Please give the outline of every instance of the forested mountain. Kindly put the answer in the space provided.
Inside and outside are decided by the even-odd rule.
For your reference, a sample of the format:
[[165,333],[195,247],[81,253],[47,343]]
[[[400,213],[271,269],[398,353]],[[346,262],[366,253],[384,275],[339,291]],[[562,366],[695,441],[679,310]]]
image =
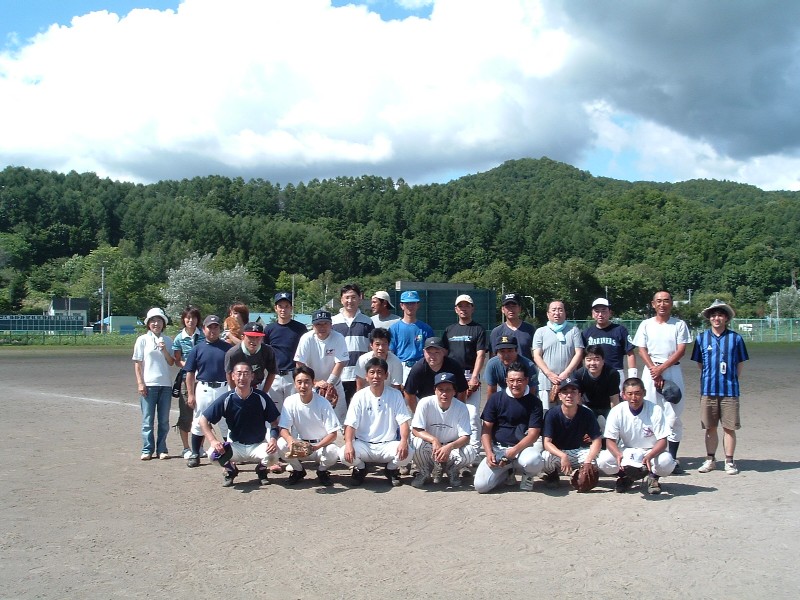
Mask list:
[[100,266],[105,265],[115,314],[140,314],[158,299],[168,271],[194,252],[212,255],[220,268],[243,264],[257,281],[262,300],[269,299],[280,276],[295,273],[332,284],[352,278],[372,287],[391,285],[395,279],[472,282],[480,286],[513,288],[544,301],[559,296],[572,305],[575,316],[584,317],[592,296],[608,294],[619,312],[641,310],[656,287],[665,287],[682,299],[689,289],[734,300],[741,314],[760,312],[770,293],[789,285],[791,272],[800,262],[800,193],[766,192],[749,185],[702,180],[670,184],[620,181],[598,177],[550,159],[509,161],[492,170],[442,184],[410,186],[403,181],[371,176],[346,177],[281,186],[265,181],[213,176],[145,185],[115,182],[90,174],[65,174],[9,166],[0,173],[0,312],[16,310],[41,311],[52,295],[91,296],[99,288]]

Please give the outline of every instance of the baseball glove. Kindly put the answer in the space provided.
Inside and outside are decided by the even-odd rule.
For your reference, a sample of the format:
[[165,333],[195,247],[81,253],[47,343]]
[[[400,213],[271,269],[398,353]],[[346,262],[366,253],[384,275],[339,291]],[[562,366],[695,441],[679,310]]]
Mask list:
[[579,468],[574,470],[571,477],[571,485],[579,492],[587,492],[597,486],[599,479],[599,469],[594,463],[584,463]]
[[549,395],[549,403],[552,404],[557,403],[559,399],[558,394],[560,387],[559,385],[554,385],[550,388]]
[[636,467],[629,465],[623,467],[625,475],[633,481],[637,481],[642,479],[647,476],[649,471],[646,466]]
[[306,441],[293,441],[290,445],[286,454],[286,458],[303,458],[309,456],[311,453],[311,443]]
[[329,384],[325,389],[324,393],[324,397],[330,402],[333,407],[335,407],[338,401],[338,393],[335,386]]

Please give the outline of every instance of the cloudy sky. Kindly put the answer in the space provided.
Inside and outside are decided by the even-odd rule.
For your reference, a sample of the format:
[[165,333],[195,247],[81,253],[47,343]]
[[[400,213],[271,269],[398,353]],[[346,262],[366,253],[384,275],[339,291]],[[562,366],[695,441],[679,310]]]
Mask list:
[[59,170],[94,171],[100,176],[143,182],[216,174],[288,183],[342,175],[381,175],[416,183],[441,182],[492,168],[509,159],[546,156],[603,176],[632,180],[678,181],[694,178],[729,179],[768,189],[800,189],[800,1],[725,2],[714,0],[375,0],[345,2],[325,0],[0,0],[0,164]]

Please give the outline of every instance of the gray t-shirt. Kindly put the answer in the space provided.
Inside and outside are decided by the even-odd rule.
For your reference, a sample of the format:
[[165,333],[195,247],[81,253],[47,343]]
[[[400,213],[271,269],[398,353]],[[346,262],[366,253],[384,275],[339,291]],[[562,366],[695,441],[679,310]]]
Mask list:
[[[557,334],[548,327],[544,326],[537,329],[533,338],[533,350],[541,349],[544,361],[552,371],[559,373],[563,371],[575,355],[576,348],[585,348],[579,327],[573,325],[565,327],[563,331],[565,341],[559,341]],[[542,396],[546,397],[545,392],[549,391],[552,386],[550,381],[541,369],[539,375],[539,391]]]

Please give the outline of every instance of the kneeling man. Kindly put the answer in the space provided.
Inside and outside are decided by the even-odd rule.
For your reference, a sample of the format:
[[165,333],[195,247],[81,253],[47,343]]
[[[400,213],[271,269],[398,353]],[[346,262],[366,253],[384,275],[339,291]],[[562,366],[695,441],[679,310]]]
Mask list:
[[414,457],[418,472],[411,484],[415,487],[423,487],[429,477],[433,476],[434,483],[438,483],[442,472],[447,472],[451,487],[460,487],[462,483],[460,476],[461,469],[470,466],[476,457],[476,449],[470,444],[471,428],[470,413],[465,404],[456,398],[456,376],[446,371],[434,375],[434,395],[428,396],[419,401],[412,422]]
[[527,369],[520,363],[516,362],[508,366],[505,390],[497,392],[489,398],[481,416],[483,421],[481,440],[486,456],[479,465],[475,475],[474,486],[479,493],[486,493],[507,479],[514,479],[514,472],[518,467],[523,473],[521,489],[531,490],[533,477],[542,471],[543,461],[540,451],[533,447],[541,432],[543,409],[539,398],[529,390]]
[[[595,460],[601,449],[601,432],[597,421],[592,410],[580,404],[581,389],[579,381],[573,377],[569,377],[560,384],[558,395],[561,405],[556,408],[548,411],[544,419],[543,442],[544,450],[542,454],[544,462],[545,481],[551,486],[556,486],[559,481],[559,473],[570,476],[574,468],[579,468],[581,464],[590,464]],[[588,447],[582,445],[586,436],[591,442]]]
[[367,386],[355,393],[350,402],[344,423],[345,429],[344,433],[345,443],[339,450],[339,457],[343,464],[353,468],[351,482],[355,486],[362,485],[366,475],[366,463],[386,464],[385,475],[393,487],[402,485],[399,474],[399,468],[410,463],[414,451],[409,446],[411,414],[400,391],[386,384],[388,376],[388,363],[383,359],[374,357],[365,364]]
[[[338,461],[338,448],[335,443],[340,423],[330,402],[314,391],[315,374],[311,368],[301,365],[295,369],[293,375],[294,383],[297,393],[290,396],[285,399],[279,423],[281,438],[277,441],[282,457],[293,469],[288,480],[289,485],[296,485],[307,475],[301,460],[312,462],[318,467],[316,472],[319,483],[325,487],[333,485],[328,469]],[[302,458],[291,458],[285,455],[292,444],[299,441],[309,442],[311,446],[309,455]]]
[[[249,363],[241,362],[233,367],[232,376],[235,383],[234,390],[221,396],[205,409],[199,419],[200,428],[209,441],[211,446],[218,456],[223,456],[229,448],[232,454],[224,466],[224,487],[232,486],[239,471],[235,461],[259,461],[255,470],[261,485],[269,484],[266,466],[270,457],[277,458],[278,449],[276,441],[279,412],[270,398],[262,391],[252,388],[253,373]],[[219,422],[224,418],[227,423],[229,446],[216,438],[211,425]]]
[[640,378],[629,378],[623,384],[623,397],[625,401],[612,408],[607,418],[604,436],[606,440],[607,449],[601,452],[598,458],[598,466],[601,471],[610,475],[617,474],[616,491],[621,493],[630,489],[636,479],[645,478],[644,485],[648,494],[660,494],[662,490],[659,481],[659,477],[671,474],[675,466],[675,460],[667,450],[667,438],[670,432],[661,407],[645,399],[645,386]]

